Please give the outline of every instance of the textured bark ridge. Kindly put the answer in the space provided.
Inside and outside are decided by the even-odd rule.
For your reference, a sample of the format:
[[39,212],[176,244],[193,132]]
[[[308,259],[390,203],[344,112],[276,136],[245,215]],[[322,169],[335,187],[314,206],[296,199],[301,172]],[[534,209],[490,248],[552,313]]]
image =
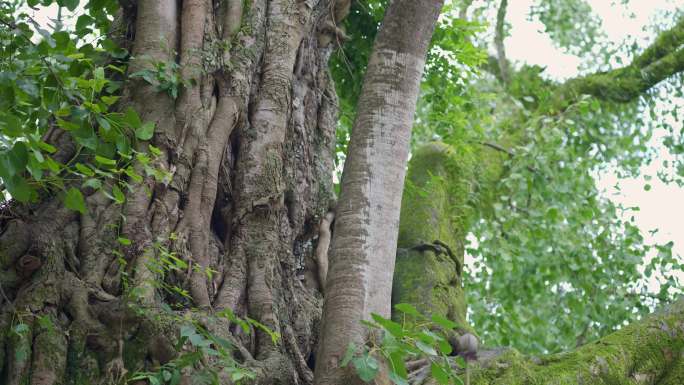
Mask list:
[[[108,384],[120,382],[126,373],[154,370],[174,357],[179,325],[169,322],[165,310],[203,322],[204,315],[227,308],[240,317],[248,316],[283,336],[278,344],[262,331],[243,332],[228,323],[205,323],[211,332],[238,345],[238,360],[256,373],[258,383],[307,384],[313,379],[307,361],[312,355],[318,333],[322,296],[317,281],[305,278],[317,275],[314,253],[319,232],[318,225],[334,199],[332,187],[333,156],[337,101],[326,63],[337,39],[323,39],[332,32],[326,27],[335,16],[334,0],[183,0],[139,0],[136,7],[123,9],[119,22],[127,28],[123,44],[133,50],[129,73],[152,68],[156,62],[176,62],[185,84],[176,100],[140,79],[129,83],[119,108],[134,107],[145,121],[157,124],[151,144],[162,150],[153,166],[173,176],[162,181],[148,177],[127,195],[125,205],[116,205],[99,193],[87,194],[88,214],[80,215],[66,209],[57,198],[46,197],[42,202],[28,206],[13,204],[2,208],[0,247],[0,280],[2,291],[0,354],[0,384]],[[159,262],[170,255],[189,263],[187,270],[164,270]],[[74,146],[58,137],[59,157],[67,159],[74,154]],[[173,285],[188,290],[192,300],[163,289]],[[20,324],[29,329],[18,334],[7,331]],[[128,238],[132,243],[123,247],[116,238]]]

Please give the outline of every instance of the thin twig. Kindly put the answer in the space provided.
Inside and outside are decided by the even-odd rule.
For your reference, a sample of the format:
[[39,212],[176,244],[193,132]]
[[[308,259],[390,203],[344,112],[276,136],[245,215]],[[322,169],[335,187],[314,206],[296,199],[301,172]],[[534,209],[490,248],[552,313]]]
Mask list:
[[[517,155],[511,150],[503,147],[495,143],[487,142],[476,142],[479,144],[493,149],[501,152],[505,153],[511,157],[515,157]],[[526,166],[526,168],[530,171],[534,173],[538,173],[539,171],[535,168],[532,166]]]
[[510,81],[509,66],[508,60],[506,58],[505,48],[504,44],[505,34],[504,36],[505,19],[507,8],[508,0],[501,0],[501,2],[497,12],[497,21],[495,31],[494,43],[496,48],[501,79],[504,85],[507,87]]

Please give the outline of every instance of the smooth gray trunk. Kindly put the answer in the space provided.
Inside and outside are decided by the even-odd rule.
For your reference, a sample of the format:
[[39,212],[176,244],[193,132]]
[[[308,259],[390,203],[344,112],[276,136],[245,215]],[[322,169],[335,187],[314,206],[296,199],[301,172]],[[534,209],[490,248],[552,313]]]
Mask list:
[[389,318],[393,274],[397,243],[400,207],[412,124],[428,47],[443,1],[395,0],[389,5],[370,58],[358,107],[342,179],[341,194],[337,206],[323,314],[323,329],[316,365],[315,384],[343,384],[348,371],[339,368],[339,363],[350,341],[360,345],[365,337],[364,327],[359,321],[369,318],[372,312]]

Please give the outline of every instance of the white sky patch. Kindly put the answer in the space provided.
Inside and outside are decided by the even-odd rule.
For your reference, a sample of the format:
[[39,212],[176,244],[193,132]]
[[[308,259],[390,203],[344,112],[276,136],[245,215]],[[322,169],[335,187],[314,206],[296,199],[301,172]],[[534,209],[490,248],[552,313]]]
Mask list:
[[533,0],[514,0],[509,5],[506,19],[511,25],[510,35],[505,41],[506,55],[509,60],[547,67],[545,73],[556,79],[562,80],[575,76],[578,72],[578,68],[581,62],[578,57],[564,53],[555,48],[549,36],[543,32],[545,28],[541,22],[528,20],[529,8],[536,2]]

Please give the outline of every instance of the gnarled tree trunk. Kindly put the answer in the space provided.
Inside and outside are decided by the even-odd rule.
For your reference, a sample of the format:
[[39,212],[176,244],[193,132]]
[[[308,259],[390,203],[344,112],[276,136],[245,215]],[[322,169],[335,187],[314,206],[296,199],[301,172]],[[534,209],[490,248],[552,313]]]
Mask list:
[[[228,308],[241,317],[251,317],[283,337],[276,344],[264,330],[246,334],[228,323],[204,323],[211,332],[240,346],[238,359],[256,373],[257,383],[303,384],[312,382],[312,370],[306,363],[313,353],[319,328],[322,296],[313,255],[320,222],[334,200],[332,185],[334,137],[337,107],[334,86],[327,70],[328,58],[338,40],[334,25],[345,16],[345,0],[336,5],[334,0],[183,0],[139,0],[136,6],[124,8],[119,21],[126,29],[121,42],[132,50],[129,73],[152,68],[158,63],[176,63],[186,84],[176,99],[140,79],[128,83],[119,108],[133,107],[144,121],[157,125],[150,144],[161,150],[152,165],[167,174],[167,178],[147,177],[127,194],[124,205],[117,205],[99,192],[86,192],[87,214],[70,212],[56,197],[46,197],[37,204],[3,206],[0,239],[3,337],[0,341],[0,382],[6,384],[108,384],[123,381],[125,372],[152,371],[174,358],[179,325],[164,321],[170,306],[175,314],[204,322],[206,314]],[[56,135],[52,143],[60,148],[58,156],[68,160],[75,152],[66,135]],[[161,261],[173,257],[189,263],[187,270],[165,269]],[[159,286],[188,289],[191,300],[163,289]],[[5,332],[22,324],[20,333]],[[148,151],[146,142],[138,150]]]

